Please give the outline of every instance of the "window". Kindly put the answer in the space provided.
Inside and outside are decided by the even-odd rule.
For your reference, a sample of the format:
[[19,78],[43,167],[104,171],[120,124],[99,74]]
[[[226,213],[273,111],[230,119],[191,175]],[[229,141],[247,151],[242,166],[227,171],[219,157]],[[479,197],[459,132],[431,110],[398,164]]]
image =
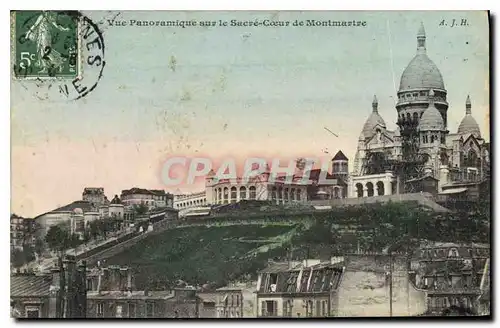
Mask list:
[[296,197],[297,201],[300,201],[301,199],[301,190],[299,189],[297,189],[297,192]]
[[306,317],[313,317],[313,301],[311,300],[307,300],[306,303]]
[[101,318],[104,317],[104,304],[102,303],[97,303],[97,317]]
[[298,272],[292,272],[289,277],[287,281],[287,285],[286,290],[288,292],[294,292],[296,289],[296,285],[298,274]]
[[249,196],[250,200],[255,200],[256,198],[256,188],[255,186],[251,186],[249,189]]
[[93,290],[92,287],[93,287],[92,284],[92,279],[90,278],[88,279],[87,280],[87,291],[91,291]]
[[246,189],[245,187],[241,187],[240,190],[240,200],[246,199]]
[[231,203],[235,203],[237,199],[237,189],[236,187],[232,187],[231,190]]
[[123,306],[120,304],[119,303],[116,307],[116,318],[122,318],[122,314],[123,310],[122,312]]
[[136,316],[136,304],[132,303],[129,303],[128,306],[128,317],[131,318],[135,318]]
[[292,317],[293,309],[293,301],[291,300],[287,300],[283,302],[283,316],[286,317]]
[[262,301],[261,305],[262,307],[262,316],[277,316],[277,301]]
[[155,317],[154,316],[154,303],[149,303],[151,302],[147,303],[146,304],[146,317],[151,318]]
[[26,318],[40,318],[40,308],[38,307],[31,307],[31,306],[25,308],[25,314]]
[[277,274],[269,274],[269,292],[276,292],[277,282]]
[[449,257],[458,257],[459,255],[457,249],[453,248],[452,248],[449,253]]
[[322,301],[322,316],[328,316],[328,312],[327,301]]

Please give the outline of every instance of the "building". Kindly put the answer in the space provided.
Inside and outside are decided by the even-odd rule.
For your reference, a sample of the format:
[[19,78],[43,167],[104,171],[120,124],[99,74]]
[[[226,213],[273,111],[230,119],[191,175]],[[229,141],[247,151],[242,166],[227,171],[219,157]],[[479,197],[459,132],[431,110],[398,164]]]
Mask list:
[[12,214],[10,220],[10,243],[11,249],[18,249],[22,250],[24,246],[33,246],[35,245],[37,229],[37,225],[35,220],[31,218],[25,218]]
[[77,264],[74,258],[68,258],[63,261],[60,259],[58,268],[56,268],[49,274],[42,274],[38,275],[30,274],[19,274],[11,275],[10,293],[11,305],[11,314],[17,318],[85,318],[86,314],[86,299],[85,280],[86,270],[85,263]]
[[127,190],[122,190],[120,197],[121,202],[124,206],[126,210],[132,209],[134,206],[145,205],[150,209],[158,207],[173,207],[174,198],[172,194],[167,193],[163,190],[154,190],[144,189],[135,187]]
[[257,301],[257,317],[329,317],[410,316],[422,314],[426,311],[426,292],[417,288],[411,281],[406,257],[394,257],[386,255],[349,255],[341,257],[332,257],[329,261],[307,260],[300,262],[293,261],[280,263],[273,263],[259,274],[256,293]]
[[86,225],[86,223],[100,218],[99,210],[95,208],[94,204],[88,201],[83,200],[79,200],[40,215],[34,218],[40,227],[40,232],[41,236],[45,236],[50,227],[57,225],[69,230],[72,233],[82,234]]
[[428,297],[428,313],[438,315],[453,306],[471,309],[476,312],[480,305],[479,298],[489,293],[489,287],[484,284],[489,281],[489,270],[490,246],[481,244],[463,244],[435,242],[422,244],[412,259],[412,269],[415,273],[415,285],[419,288],[426,290]]
[[217,318],[239,318],[243,317],[243,293],[241,288],[233,287],[223,287],[216,290],[216,304],[215,309]]
[[82,200],[86,201],[90,203],[91,203],[94,208],[98,208],[102,205],[105,205],[109,203],[109,202],[107,198],[104,193],[104,188],[100,188],[86,187],[83,192],[82,195]]
[[[48,275],[43,276],[27,275],[18,274],[18,275],[11,276],[10,282],[11,286],[10,290],[11,306],[14,309],[15,317],[20,318],[50,318],[51,306],[55,306],[51,303],[55,302],[51,294],[52,276]],[[55,311],[55,308],[51,311]]]
[[200,305],[202,301],[196,294],[196,290],[189,288],[175,288],[172,290],[150,291],[146,290],[140,291],[134,289],[133,276],[129,267],[110,266],[108,267],[98,267],[91,270],[87,275],[87,318],[194,318],[199,317]]
[[206,191],[201,192],[180,194],[174,195],[173,206],[175,209],[179,210],[179,216],[183,216],[194,211],[195,212],[198,210],[204,213],[208,213],[210,209],[210,205],[211,204],[207,203]]
[[274,263],[260,273],[257,284],[257,317],[327,317],[333,314],[334,310],[333,297],[332,295],[337,288],[342,274],[342,266],[333,262],[320,263],[320,260],[304,260],[303,263],[292,262]]
[[470,97],[465,95],[465,115],[456,132],[449,132],[448,127],[448,115],[449,105],[446,98],[447,94],[443,78],[438,68],[427,55],[425,30],[422,24],[417,35],[417,53],[402,73],[397,98],[396,110],[398,128],[394,131],[388,130],[385,121],[378,112],[378,101],[375,95],[372,104],[372,111],[365,123],[360,134],[349,186],[349,197],[367,197],[400,193],[422,192],[430,192],[435,195],[441,194],[446,196],[459,194],[474,198],[478,198],[477,186],[488,178],[484,167],[489,165],[488,147],[472,114],[472,103]]

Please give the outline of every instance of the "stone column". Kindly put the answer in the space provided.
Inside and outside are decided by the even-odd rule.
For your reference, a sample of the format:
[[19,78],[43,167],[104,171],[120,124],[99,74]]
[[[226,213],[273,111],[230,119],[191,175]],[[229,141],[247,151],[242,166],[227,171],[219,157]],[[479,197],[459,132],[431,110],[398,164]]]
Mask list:
[[384,182],[384,195],[392,195],[392,187],[391,180],[388,176]]

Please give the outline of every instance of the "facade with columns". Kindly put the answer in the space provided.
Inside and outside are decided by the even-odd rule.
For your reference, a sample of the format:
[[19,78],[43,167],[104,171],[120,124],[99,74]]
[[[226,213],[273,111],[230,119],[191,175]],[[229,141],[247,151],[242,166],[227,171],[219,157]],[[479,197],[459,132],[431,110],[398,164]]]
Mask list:
[[414,127],[413,136],[417,140],[414,152],[410,156],[420,156],[424,164],[414,180],[432,179],[437,181],[436,193],[449,194],[465,192],[470,186],[476,185],[485,179],[484,165],[489,165],[488,143],[483,139],[478,125],[472,115],[472,104],[469,96],[465,96],[465,114],[456,132],[449,132],[448,127],[448,115],[449,105],[446,98],[447,94],[443,78],[438,68],[427,55],[425,30],[422,23],[417,35],[417,53],[405,69],[401,77],[396,106],[397,127],[394,131],[388,130],[385,121],[378,112],[378,101],[375,95],[372,104],[372,111],[365,123],[360,134],[352,172],[349,181],[350,197],[362,197],[393,194],[398,192],[399,185],[395,173],[378,168],[373,162],[376,157],[396,161],[402,161],[407,134],[402,135],[401,128],[407,123]]
[[240,178],[232,179],[217,179],[213,170],[206,176],[206,189],[207,201],[211,204],[224,204],[235,203],[244,200],[266,200],[274,202],[277,204],[282,204],[298,202],[303,202],[307,200],[307,184],[301,182],[301,177],[294,177],[291,182],[287,182],[284,177],[277,177],[274,181],[270,181],[270,172],[265,172],[255,177],[247,179]]

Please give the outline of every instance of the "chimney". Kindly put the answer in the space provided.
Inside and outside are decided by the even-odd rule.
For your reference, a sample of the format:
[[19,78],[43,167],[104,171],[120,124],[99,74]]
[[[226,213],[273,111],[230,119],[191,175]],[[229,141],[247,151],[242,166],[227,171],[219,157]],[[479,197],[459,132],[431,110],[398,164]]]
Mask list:
[[127,290],[130,292],[132,292],[132,275],[131,268],[128,268],[127,273]]
[[309,267],[319,264],[321,261],[318,259],[307,259],[303,260],[303,266],[305,267]]
[[101,293],[102,283],[103,269],[99,269],[98,274],[97,293],[98,291],[99,295]]
[[332,264],[336,264],[341,262],[344,261],[344,257],[340,256],[335,256],[330,258],[330,263]]

